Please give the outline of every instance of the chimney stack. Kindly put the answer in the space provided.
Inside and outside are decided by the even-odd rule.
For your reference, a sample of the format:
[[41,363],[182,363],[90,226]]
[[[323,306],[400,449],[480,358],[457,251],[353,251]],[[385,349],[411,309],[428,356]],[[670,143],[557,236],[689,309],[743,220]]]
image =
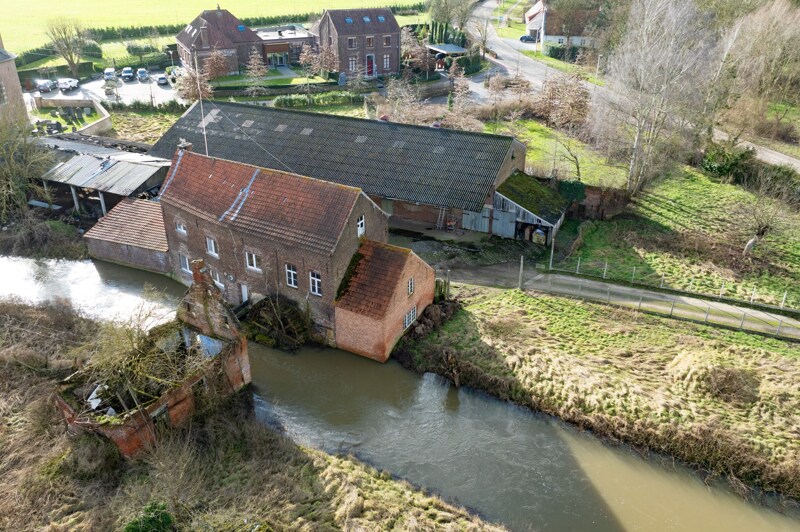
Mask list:
[[192,150],[193,144],[185,139],[181,138],[178,147],[181,150],[187,151],[191,152]]
[[204,24],[200,29],[200,43],[201,47],[207,46],[209,45],[208,34],[208,29],[206,25]]

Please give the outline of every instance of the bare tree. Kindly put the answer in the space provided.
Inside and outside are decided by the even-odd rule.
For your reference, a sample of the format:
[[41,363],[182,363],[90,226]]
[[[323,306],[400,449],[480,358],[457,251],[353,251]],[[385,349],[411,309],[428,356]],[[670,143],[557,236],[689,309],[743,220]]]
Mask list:
[[45,149],[31,137],[24,121],[14,122],[10,117],[0,118],[0,223],[5,224],[11,221],[25,216],[28,212],[28,201],[30,196],[47,197],[46,192],[38,180],[54,163],[51,153]]
[[495,74],[489,78],[488,87],[489,96],[493,109],[493,119],[498,120],[498,106],[500,101],[504,99],[506,87],[508,82],[508,78],[500,74]]
[[262,54],[258,50],[253,50],[250,55],[245,70],[247,78],[248,87],[246,91],[248,95],[253,97],[261,95],[265,93],[265,88],[263,84],[264,77],[268,74],[268,69],[264,62]]
[[489,18],[479,18],[474,20],[470,26],[471,38],[475,44],[479,45],[483,60],[485,58],[489,40],[491,36],[491,26]]
[[206,75],[209,81],[229,74],[230,69],[228,60],[223,52],[215,47],[214,47],[209,55],[204,59],[202,68]]
[[186,67],[184,74],[178,78],[176,85],[176,89],[181,98],[190,101],[196,101],[200,99],[207,99],[211,97],[213,92],[208,76],[204,69],[199,71],[191,67]]
[[743,256],[748,257],[759,242],[769,236],[775,236],[788,227],[790,223],[788,203],[791,197],[791,186],[777,177],[779,169],[764,169],[755,174],[745,186],[752,194],[749,200],[738,203],[735,208],[735,215],[736,225],[733,229],[735,233],[739,233],[745,238],[749,238],[743,249]]
[[537,114],[543,117],[549,125],[562,129],[573,131],[584,124],[589,114],[590,108],[590,94],[582,77],[575,74],[560,74],[549,79],[544,83],[542,92],[538,95],[536,103]]
[[452,23],[456,10],[457,3],[464,0],[428,0],[428,11],[431,21],[445,23]]
[[469,82],[455,62],[451,70],[451,77],[452,83],[451,100],[452,104],[442,121],[444,126],[450,128],[469,131],[483,131],[484,127],[483,123],[473,116],[472,111],[473,104]]
[[638,193],[662,168],[662,164],[676,160],[685,134],[692,132],[695,124],[705,122],[697,117],[703,110],[703,96],[707,90],[715,47],[704,17],[690,0],[675,2],[671,0],[633,0],[626,35],[609,60],[607,77],[608,85],[594,109],[593,121],[598,139],[615,145],[626,153],[628,162],[627,191],[630,196]]
[[391,79],[386,86],[386,109],[382,110],[379,114],[387,114],[391,120],[398,122],[412,124],[424,124],[428,119],[428,114],[425,105],[420,101],[416,87],[404,79]]
[[45,32],[57,54],[65,60],[74,78],[78,78],[78,69],[82,52],[87,40],[86,31],[78,20],[74,19],[55,19],[48,22]]
[[472,14],[475,4],[475,0],[455,0],[453,7],[452,21],[461,31],[465,31],[472,16]]
[[336,54],[332,46],[326,44],[319,47],[318,54],[318,60],[319,74],[324,77],[329,73],[337,71],[338,65]]

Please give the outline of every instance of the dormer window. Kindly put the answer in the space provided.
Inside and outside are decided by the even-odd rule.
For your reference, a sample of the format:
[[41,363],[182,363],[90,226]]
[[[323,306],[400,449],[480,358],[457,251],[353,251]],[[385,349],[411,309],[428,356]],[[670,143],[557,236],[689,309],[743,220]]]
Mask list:
[[347,24],[351,24],[353,23],[353,19],[349,17],[348,17],[344,19]]
[[378,16],[377,18],[378,22],[382,23],[385,22],[385,17],[383,16]]
[[370,23],[371,21],[369,17],[368,16],[364,16],[363,19],[364,23]]

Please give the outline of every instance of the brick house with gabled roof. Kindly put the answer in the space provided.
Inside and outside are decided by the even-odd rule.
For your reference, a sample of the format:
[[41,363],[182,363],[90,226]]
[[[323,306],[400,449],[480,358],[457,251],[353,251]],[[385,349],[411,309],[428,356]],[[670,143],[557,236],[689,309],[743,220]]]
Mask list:
[[242,22],[226,9],[220,9],[218,5],[216,10],[205,10],[176,35],[177,46],[179,55],[184,65],[194,67],[194,54],[196,53],[198,66],[202,68],[204,60],[210,55],[215,48],[224,54],[227,61],[229,73],[238,73],[240,64],[246,64],[252,52],[257,51],[263,55],[261,38],[257,33],[246,26]]
[[388,359],[392,349],[405,330],[415,322],[418,314],[434,301],[435,273],[433,269],[409,249],[367,240],[362,243],[353,259],[351,277],[342,288],[336,303],[335,313],[337,347],[384,362]]
[[267,294],[279,294],[297,302],[303,310],[308,310],[318,333],[332,345],[336,343],[334,304],[335,295],[354,254],[363,240],[368,239],[384,242],[387,238],[387,215],[360,189],[293,174],[205,156],[181,148],[174,156],[172,167],[160,194],[173,274],[176,279],[188,285],[191,279],[191,259],[203,258],[212,278],[229,302],[236,304],[249,299],[256,300]]
[[317,36],[318,46],[330,46],[336,57],[339,72],[353,73],[361,68],[367,78],[383,75],[399,73],[400,59],[400,28],[390,9],[385,8],[326,10],[317,24],[310,31]]

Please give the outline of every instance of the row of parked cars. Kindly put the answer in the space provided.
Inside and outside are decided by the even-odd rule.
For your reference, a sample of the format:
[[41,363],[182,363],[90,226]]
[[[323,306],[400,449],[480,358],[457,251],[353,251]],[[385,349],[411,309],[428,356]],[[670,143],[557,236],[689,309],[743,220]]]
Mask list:
[[43,79],[35,80],[35,86],[37,91],[44,92],[50,92],[57,89],[61,90],[63,92],[67,92],[78,88],[80,82],[76,79],[70,78],[60,78],[55,81],[47,79]]
[[[124,67],[121,72],[119,77],[124,81],[132,81],[137,80],[142,83],[149,81],[150,75],[146,68],[138,68],[135,73],[132,67]],[[104,71],[104,80],[109,81],[117,80],[117,75],[115,69],[111,68],[106,68]],[[168,83],[167,77],[163,74],[159,74],[154,78],[159,85],[164,85]]]

